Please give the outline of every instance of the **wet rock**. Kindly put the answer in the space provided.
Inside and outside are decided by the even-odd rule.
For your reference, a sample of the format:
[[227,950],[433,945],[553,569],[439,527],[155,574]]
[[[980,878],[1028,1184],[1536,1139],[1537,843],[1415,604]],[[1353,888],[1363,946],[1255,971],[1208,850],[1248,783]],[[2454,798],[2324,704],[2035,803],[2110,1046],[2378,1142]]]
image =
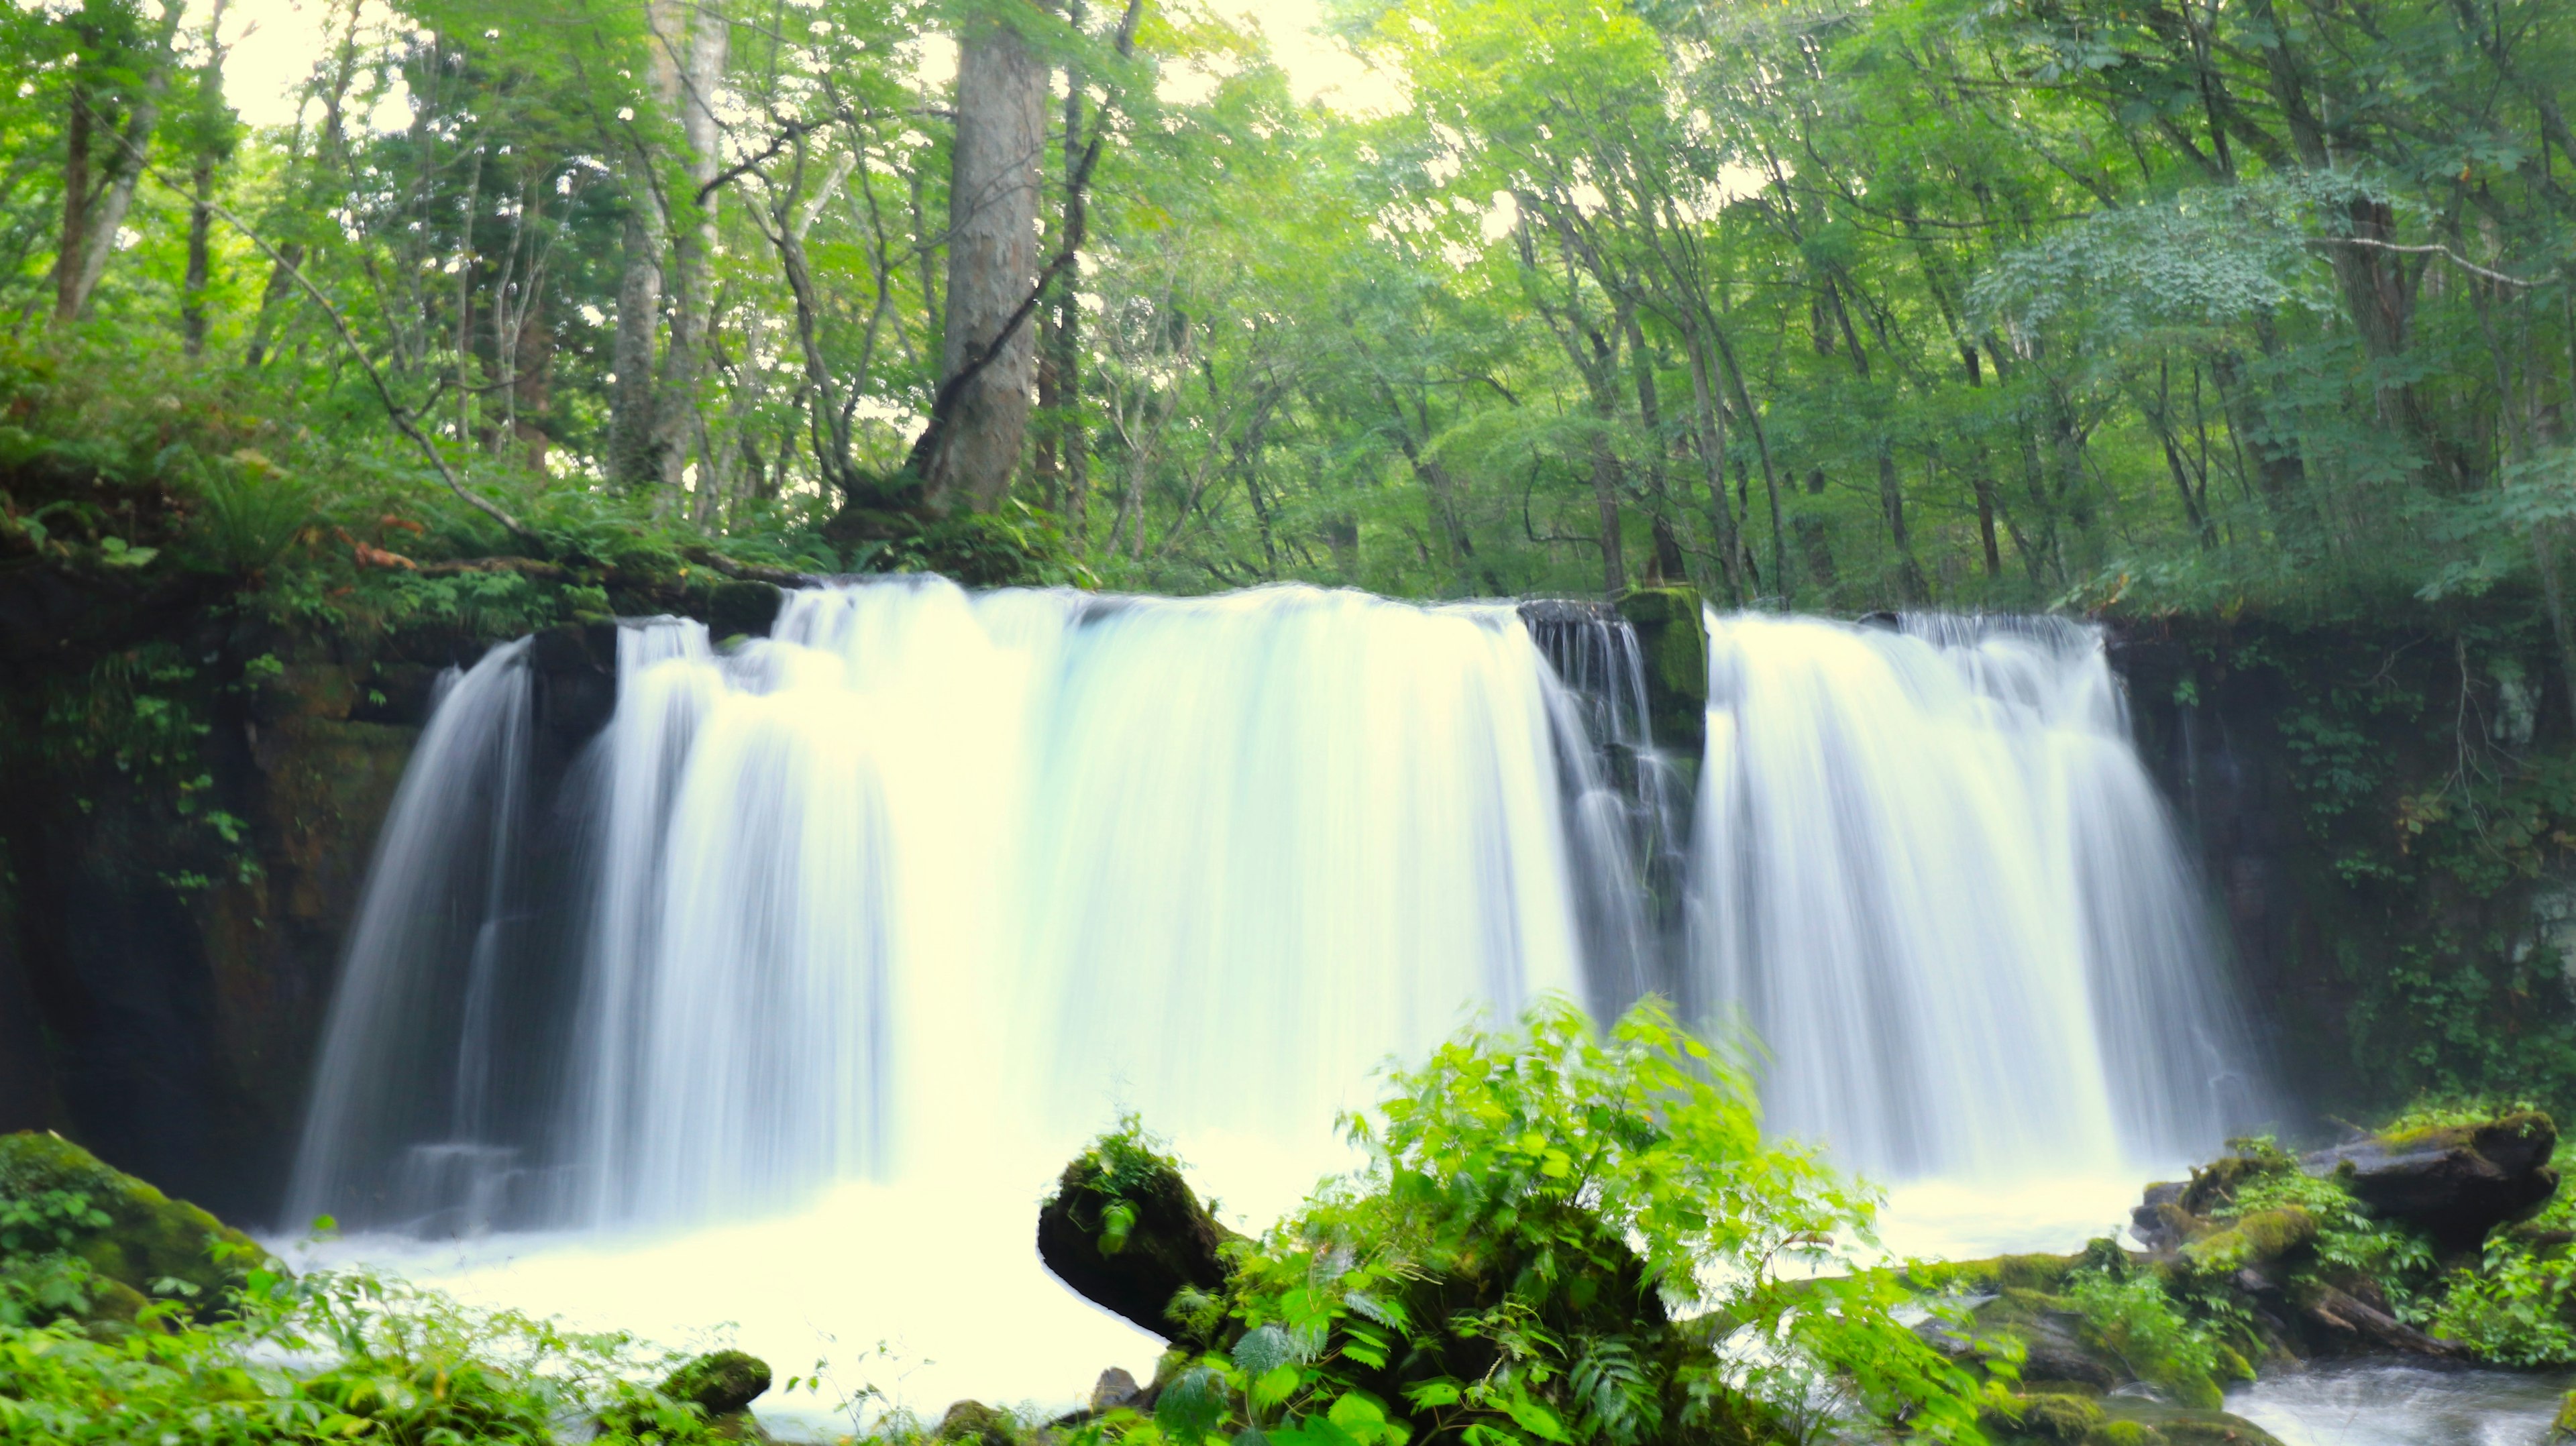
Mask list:
[[1634,628],[1641,653],[1650,724],[1658,747],[1695,757],[1704,740],[1708,688],[1707,641],[1700,594],[1686,587],[1636,589],[1618,601],[1616,610]]
[[772,1370],[765,1361],[740,1350],[724,1350],[698,1356],[677,1369],[661,1386],[662,1394],[673,1399],[694,1402],[712,1418],[740,1414],[772,1386]]
[[769,634],[782,605],[782,590],[770,583],[738,580],[720,584],[711,593],[708,606],[708,625],[710,636],[719,641],[738,636],[764,637]]
[[2473,1247],[2495,1226],[2520,1217],[2550,1199],[2557,1186],[2557,1173],[2549,1167],[2556,1139],[2554,1123],[2545,1113],[2521,1112],[2480,1123],[2362,1139],[2302,1157],[2301,1166],[2312,1174],[2336,1176],[2372,1213],[2422,1229],[2447,1248]]
[[1036,1241],[1042,1262],[1062,1281],[1090,1301],[1167,1340],[1185,1334],[1169,1313],[1175,1298],[1184,1291],[1221,1293],[1230,1273],[1222,1247],[1235,1236],[1216,1221],[1181,1177],[1176,1164],[1129,1135],[1107,1137],[1068,1165],[1040,1211]]

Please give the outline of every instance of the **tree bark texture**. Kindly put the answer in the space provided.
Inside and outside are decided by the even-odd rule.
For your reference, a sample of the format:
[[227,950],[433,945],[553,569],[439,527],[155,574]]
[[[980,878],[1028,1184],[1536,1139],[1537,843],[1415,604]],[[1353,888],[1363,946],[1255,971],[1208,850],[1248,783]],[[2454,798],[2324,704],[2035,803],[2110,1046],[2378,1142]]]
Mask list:
[[1036,347],[1033,327],[1011,324],[1037,280],[1037,224],[1048,71],[1019,32],[996,18],[974,20],[961,39],[957,92],[957,129],[952,154],[947,300],[941,371],[943,384],[990,357],[964,385],[954,416],[923,468],[927,499],[935,506],[991,507],[1007,490],[1020,457],[1031,409]]

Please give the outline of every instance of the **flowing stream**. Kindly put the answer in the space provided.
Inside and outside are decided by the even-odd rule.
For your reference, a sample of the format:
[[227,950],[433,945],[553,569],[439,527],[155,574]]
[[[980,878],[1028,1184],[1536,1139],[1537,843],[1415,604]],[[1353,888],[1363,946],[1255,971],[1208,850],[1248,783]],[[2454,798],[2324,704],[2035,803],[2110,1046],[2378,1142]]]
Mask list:
[[[2252,1048],[2201,920],[2202,900],[2134,750],[2099,637],[2074,623],[1914,619],[1900,630],[1768,617],[1713,618],[1707,756],[1674,760],[1651,738],[1638,639],[1615,617],[1581,605],[1416,605],[1297,587],[1185,600],[962,589],[926,578],[791,593],[769,638],[717,649],[694,622],[622,624],[615,716],[578,758],[549,772],[528,742],[532,665],[525,642],[495,649],[446,690],[383,833],[331,1018],[289,1206],[294,1220],[335,1213],[353,1233],[316,1254],[391,1263],[469,1295],[686,1340],[685,1326],[728,1320],[785,1370],[888,1340],[871,1378],[934,1413],[951,1395],[1070,1400],[1107,1364],[1146,1372],[1151,1343],[1056,1287],[1033,1257],[1032,1205],[1079,1143],[1130,1110],[1167,1135],[1240,1224],[1262,1226],[1347,1160],[1333,1118],[1372,1099],[1375,1067],[1414,1055],[1479,1011],[1505,1019],[1548,990],[1609,1013],[1651,989],[1720,1026],[1739,1017],[1767,1040],[1771,1119],[1895,1185],[1917,1236],[1960,1249],[2010,1233],[2103,1233],[2149,1169],[2205,1151],[2263,1108]],[[2022,1216],[1995,1206],[1994,1181],[2024,1182]]]

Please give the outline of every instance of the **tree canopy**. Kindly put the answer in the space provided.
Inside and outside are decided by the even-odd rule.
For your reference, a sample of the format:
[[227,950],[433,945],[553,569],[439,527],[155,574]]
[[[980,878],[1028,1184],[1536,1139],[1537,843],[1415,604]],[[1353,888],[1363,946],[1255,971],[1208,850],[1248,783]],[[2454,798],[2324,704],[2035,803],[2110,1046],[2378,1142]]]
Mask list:
[[1375,110],[1301,99],[1257,27],[1195,1],[967,0],[327,0],[329,37],[283,126],[246,127],[228,104],[224,58],[251,1],[39,0],[0,19],[15,91],[0,97],[0,301],[20,368],[84,357],[94,387],[146,376],[371,448],[437,507],[477,506],[534,545],[521,511],[591,498],[817,571],[918,565],[926,527],[1003,528],[1041,577],[1182,592],[1300,578],[1410,595],[1589,594],[1673,581],[1738,604],[1840,609],[2438,594],[2530,581],[2558,607],[2560,555],[2576,502],[2575,10],[2533,0],[1336,0],[1329,24],[1396,100]]

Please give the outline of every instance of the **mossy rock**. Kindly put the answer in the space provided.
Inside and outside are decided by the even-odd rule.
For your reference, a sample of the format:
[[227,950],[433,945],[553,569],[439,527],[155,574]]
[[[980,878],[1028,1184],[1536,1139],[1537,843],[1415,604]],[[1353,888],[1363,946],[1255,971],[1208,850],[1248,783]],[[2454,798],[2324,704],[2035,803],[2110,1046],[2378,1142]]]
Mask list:
[[951,1404],[933,1433],[933,1441],[968,1446],[1013,1446],[1012,1422],[1004,1413],[977,1401],[963,1400]]
[[764,637],[768,635],[781,609],[783,596],[779,588],[768,583],[736,580],[723,583],[714,588],[710,597],[707,622],[711,636],[721,639],[739,636]]
[[2224,1274],[2249,1266],[2280,1259],[2313,1243],[2320,1227],[2313,1215],[2295,1205],[2251,1213],[2182,1246],[2181,1255],[2191,1271],[2203,1275]]
[[[2248,1421],[2224,1411],[2177,1406],[2140,1397],[2117,1396],[2105,1400],[2102,1406],[2112,1423],[2126,1423],[2154,1433],[2149,1439],[2170,1446],[2285,1446],[2279,1439]],[[2108,1446],[2106,1441],[2087,1446]]]
[[106,1216],[106,1224],[76,1227],[61,1247],[107,1278],[147,1297],[164,1281],[182,1282],[198,1313],[211,1313],[243,1278],[247,1266],[267,1259],[257,1243],[191,1203],[171,1200],[154,1187],[103,1164],[85,1150],[48,1132],[24,1132],[0,1137],[0,1202],[30,1201],[56,1191],[84,1196],[91,1207]]
[[2022,1254],[1959,1262],[1914,1262],[1907,1267],[1907,1280],[1921,1290],[2000,1294],[2010,1290],[2051,1292],[2060,1288],[2068,1272],[2084,1259],[2076,1255]]
[[2019,1397],[2004,1429],[2007,1436],[2031,1442],[2064,1443],[2069,1446],[2085,1442],[2108,1421],[2100,1405],[2083,1395],[2056,1393],[2036,1393]]
[[1704,744],[1708,687],[1707,658],[1708,644],[1700,594],[1687,587],[1639,589],[1623,595],[1616,604],[1619,614],[1634,628],[1641,651],[1650,722],[1658,748],[1695,758]]
[[1174,1160],[1133,1130],[1104,1136],[1068,1165],[1038,1214],[1037,1245],[1042,1264],[1088,1300],[1167,1340],[1187,1334],[1170,1312],[1176,1298],[1186,1291],[1212,1296],[1223,1291],[1231,1273],[1224,1246],[1235,1237],[1192,1192]]
[[740,1414],[772,1386],[772,1370],[766,1362],[745,1352],[729,1349],[700,1355],[673,1372],[662,1385],[660,1393],[673,1399],[693,1402],[711,1418]]

